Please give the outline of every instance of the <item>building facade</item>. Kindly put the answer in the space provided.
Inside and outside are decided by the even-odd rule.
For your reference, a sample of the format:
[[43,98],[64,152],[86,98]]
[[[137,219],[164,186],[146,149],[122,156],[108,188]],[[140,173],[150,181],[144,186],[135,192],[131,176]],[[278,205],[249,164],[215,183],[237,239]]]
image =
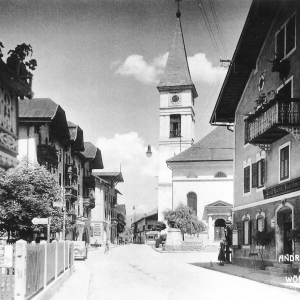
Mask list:
[[160,120],[159,146],[159,175],[158,198],[158,216],[159,220],[163,220],[162,211],[172,207],[172,175],[171,171],[166,164],[166,160],[173,156],[190,147],[194,141],[194,133],[195,119],[194,102],[197,97],[197,91],[191,79],[187,58],[180,19],[180,13],[177,13],[177,17],[176,28],[174,32],[170,50],[164,73],[157,87],[160,94],[159,118]]
[[0,57],[0,168],[6,169],[17,166],[18,162],[17,158],[18,152],[18,114],[19,106],[18,99],[26,97],[30,100],[32,97],[32,92],[31,87],[32,77],[28,83],[28,80],[20,77],[18,72],[9,68],[5,62]]
[[198,217],[206,225],[209,240],[213,241],[222,239],[224,235],[225,221],[231,218],[231,210],[233,202],[233,167],[234,139],[233,132],[224,127],[220,127],[215,129],[202,139],[186,150],[175,156],[167,160],[167,165],[172,171],[172,208],[176,208],[181,203],[185,204],[192,208]]
[[252,4],[244,27],[211,119],[211,123],[215,125],[235,125],[234,213],[233,232],[234,253],[233,261],[239,264],[248,265],[251,260],[251,253],[257,251],[254,236],[268,233],[271,239],[264,252],[265,260],[269,265],[277,261],[279,256],[285,254],[298,254],[300,249],[299,242],[294,244],[291,238],[292,230],[300,226],[300,165],[299,161],[300,139],[300,76],[298,71],[300,34],[300,1],[270,1],[254,0]]
[[108,239],[112,243],[117,243],[117,219],[118,211],[116,210],[117,206],[117,195],[121,193],[116,189],[116,185],[121,182],[124,182],[123,177],[121,172],[107,172],[95,169],[92,170],[92,175],[95,179],[95,208],[92,212],[91,217],[91,225],[92,229],[91,244],[97,244],[104,245]]

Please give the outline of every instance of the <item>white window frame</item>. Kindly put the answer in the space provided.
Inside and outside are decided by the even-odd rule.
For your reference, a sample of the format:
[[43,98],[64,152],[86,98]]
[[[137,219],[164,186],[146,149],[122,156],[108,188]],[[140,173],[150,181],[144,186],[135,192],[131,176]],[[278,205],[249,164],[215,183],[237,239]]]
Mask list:
[[[281,184],[282,183],[290,180],[291,166],[291,141],[289,141],[279,146],[278,151],[278,167],[279,165],[278,180]],[[289,146],[289,163],[288,161],[289,167],[289,173],[288,178],[281,180],[280,176],[281,170],[281,158],[280,153],[281,149],[286,148],[284,147]]]
[[[249,158],[244,161],[243,160],[243,188],[242,186],[243,192],[243,196],[247,196],[251,194],[252,186],[252,169],[251,158]],[[250,175],[249,181],[250,179],[250,188],[249,192],[246,192],[245,194],[244,186],[245,182],[244,181],[245,181],[244,174],[244,169],[249,166],[250,168],[250,173],[249,177]]]
[[[277,37],[279,32],[284,28],[284,55],[282,59],[282,60],[287,58],[296,50],[297,46],[297,31],[296,33],[297,27],[297,19],[296,10],[287,20],[280,28],[275,34],[275,53],[277,53]],[[295,47],[288,53],[286,53],[286,27],[287,23],[295,16]]]
[[280,85],[277,89],[277,95],[281,89],[290,81],[292,81],[291,84],[291,98],[292,98],[294,97],[293,92],[293,77],[292,75],[289,79],[285,80],[285,84]]
[[[249,226],[250,216],[249,214],[245,214],[242,218],[243,234],[243,244],[244,246],[248,246],[250,245],[249,238]],[[248,230],[247,229],[247,234],[245,234],[245,222],[247,222],[247,226]],[[247,238],[247,242],[246,244],[246,240]],[[248,220],[245,220],[246,219]]]

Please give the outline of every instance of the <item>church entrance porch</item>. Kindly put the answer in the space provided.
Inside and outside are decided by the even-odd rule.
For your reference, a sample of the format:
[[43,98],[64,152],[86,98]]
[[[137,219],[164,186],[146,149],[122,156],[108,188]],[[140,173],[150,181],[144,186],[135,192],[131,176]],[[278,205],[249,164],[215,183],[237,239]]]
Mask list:
[[277,230],[276,234],[277,246],[277,253],[278,255],[285,254],[289,254],[289,255],[293,254],[293,245],[292,240],[288,239],[292,229],[292,209],[288,206],[282,206],[277,212]]
[[225,238],[225,220],[223,219],[218,219],[215,221],[214,232],[214,241],[218,241],[226,239]]

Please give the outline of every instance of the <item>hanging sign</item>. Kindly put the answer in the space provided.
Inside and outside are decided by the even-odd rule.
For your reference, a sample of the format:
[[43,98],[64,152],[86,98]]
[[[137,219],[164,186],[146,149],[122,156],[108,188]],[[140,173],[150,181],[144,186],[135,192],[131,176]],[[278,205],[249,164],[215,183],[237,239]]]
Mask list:
[[232,230],[232,246],[238,246],[238,232],[235,228],[235,230]]

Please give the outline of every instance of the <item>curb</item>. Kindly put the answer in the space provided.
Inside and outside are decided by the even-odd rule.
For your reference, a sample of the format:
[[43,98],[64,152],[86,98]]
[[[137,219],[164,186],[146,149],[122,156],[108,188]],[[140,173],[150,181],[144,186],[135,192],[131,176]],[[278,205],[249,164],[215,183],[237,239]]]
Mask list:
[[235,276],[258,282],[261,283],[288,289],[300,292],[300,287],[294,287],[289,285],[281,284],[283,283],[278,283],[266,280],[259,280],[246,275],[242,275],[242,276],[235,273],[231,273],[225,270],[219,270],[206,266],[198,266],[198,267],[214,271],[227,274],[233,276]]
[[[152,247],[156,252],[163,253],[215,253],[213,252],[215,251],[207,251],[203,250],[197,251],[199,250],[195,251],[168,251],[156,250],[158,249],[162,249],[160,248],[155,248],[154,244]],[[215,252],[216,253],[217,253],[217,251]]]

